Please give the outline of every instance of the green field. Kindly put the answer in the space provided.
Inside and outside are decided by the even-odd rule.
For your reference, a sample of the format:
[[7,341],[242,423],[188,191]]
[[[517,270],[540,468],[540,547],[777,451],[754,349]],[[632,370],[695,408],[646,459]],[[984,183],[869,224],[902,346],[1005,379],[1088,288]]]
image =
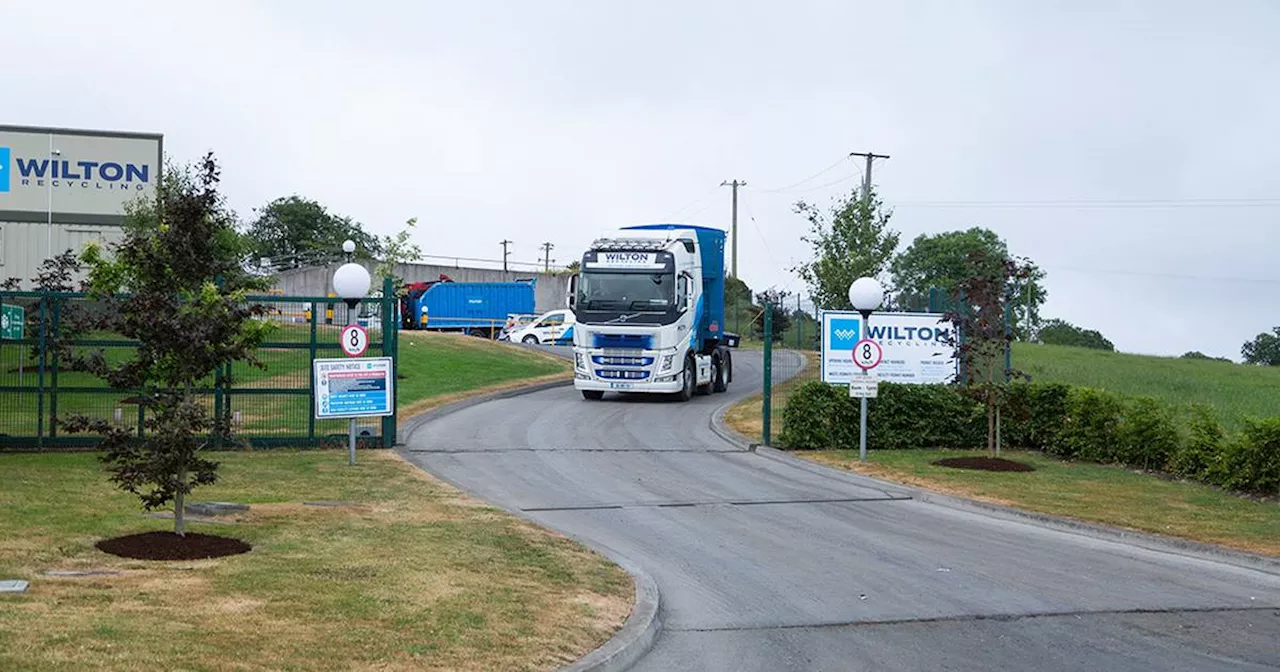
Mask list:
[[1224,424],[1230,428],[1239,428],[1246,417],[1280,417],[1280,367],[1266,367],[1207,360],[1197,360],[1116,353],[1081,348],[1022,343],[1015,343],[1013,349],[1013,367],[1030,375],[1035,382],[1056,382],[1102,389],[1126,396],[1152,396],[1175,404],[1206,403],[1216,408]]

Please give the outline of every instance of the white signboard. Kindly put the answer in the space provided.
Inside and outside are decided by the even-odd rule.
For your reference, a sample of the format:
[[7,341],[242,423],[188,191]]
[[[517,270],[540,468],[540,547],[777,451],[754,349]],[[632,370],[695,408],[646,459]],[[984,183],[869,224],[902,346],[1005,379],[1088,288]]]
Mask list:
[[847,385],[853,377],[863,375],[853,358],[853,346],[864,337],[881,345],[883,356],[875,370],[880,380],[895,383],[930,384],[954,382],[958,369],[953,346],[947,343],[955,329],[938,314],[885,312],[871,314],[869,330],[859,313],[851,311],[823,311],[822,316],[822,336],[821,373],[823,382]]
[[876,398],[878,394],[878,386],[879,380],[878,376],[856,375],[850,379],[849,386],[849,396],[852,398]]
[[317,359],[313,361],[314,373],[315,415],[317,419],[365,417],[391,415],[393,410],[393,390],[394,378],[392,358],[335,359]]
[[345,354],[352,357],[358,357],[365,352],[369,344],[369,337],[367,331],[361,326],[357,324],[353,324],[345,327],[340,335],[340,344]]
[[140,197],[151,197],[160,177],[161,163],[161,137],[156,135],[96,133],[84,131],[29,129],[0,126],[0,212],[38,214],[42,223],[51,207],[54,214],[122,216],[127,203]]

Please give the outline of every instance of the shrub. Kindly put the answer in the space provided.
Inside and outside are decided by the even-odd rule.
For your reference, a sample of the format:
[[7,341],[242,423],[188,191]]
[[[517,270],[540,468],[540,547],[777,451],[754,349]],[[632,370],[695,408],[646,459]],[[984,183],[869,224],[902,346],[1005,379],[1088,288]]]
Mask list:
[[1189,408],[1186,424],[1188,435],[1180,447],[1169,459],[1166,466],[1167,471],[1182,477],[1202,480],[1209,479],[1210,472],[1220,460],[1224,445],[1224,431],[1210,406],[1198,404]]
[[1057,431],[1051,444],[1047,448],[1048,452],[1064,458],[1104,462],[1116,462],[1120,440],[1118,430],[1124,406],[1119,398],[1105,391],[1088,388],[1073,388],[1067,396],[1068,413],[1064,418],[1061,428]]
[[[793,449],[826,449],[835,447],[831,430],[835,417],[835,406],[838,401],[838,392],[836,388],[819,381],[810,381],[800,384],[790,395],[782,411],[782,430],[779,436],[779,441],[783,446]],[[855,436],[857,431],[856,425],[854,430]]]
[[1280,494],[1280,417],[1266,420],[1248,420],[1239,439],[1229,444],[1223,453],[1221,461],[1211,470],[1211,479],[1226,488],[1269,494]]
[[[884,384],[880,385],[877,398],[869,403],[869,447],[876,449],[972,448],[984,445],[986,437],[986,420],[980,404],[961,393],[959,389],[946,385]],[[857,419],[856,409],[853,418]]]
[[1034,450],[1045,451],[1053,443],[1069,412],[1068,399],[1071,387],[1060,383],[1015,383],[1010,388],[1005,410],[1002,414],[1004,440],[1007,445]]
[[1117,458],[1126,464],[1145,469],[1163,469],[1172,455],[1178,452],[1181,444],[1178,428],[1173,413],[1169,407],[1152,397],[1139,397],[1129,401],[1124,410],[1124,415],[1118,427],[1119,444]]

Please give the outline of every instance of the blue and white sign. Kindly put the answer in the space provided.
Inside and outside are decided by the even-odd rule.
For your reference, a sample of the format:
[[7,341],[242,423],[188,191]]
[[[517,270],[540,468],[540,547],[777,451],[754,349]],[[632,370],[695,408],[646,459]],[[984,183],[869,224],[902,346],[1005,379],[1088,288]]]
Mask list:
[[336,359],[317,359],[313,361],[315,393],[315,417],[319,419],[348,418],[391,415],[393,410],[393,399],[394,371],[391,357],[378,358]]
[[852,377],[862,375],[862,371],[854,362],[853,345],[865,337],[881,346],[883,357],[876,367],[877,376],[882,382],[925,384],[952,383],[959,370],[953,347],[950,343],[953,326],[938,314],[889,312],[872,314],[867,327],[859,313],[851,311],[823,311],[822,316],[822,334],[821,373],[823,382],[848,385]]

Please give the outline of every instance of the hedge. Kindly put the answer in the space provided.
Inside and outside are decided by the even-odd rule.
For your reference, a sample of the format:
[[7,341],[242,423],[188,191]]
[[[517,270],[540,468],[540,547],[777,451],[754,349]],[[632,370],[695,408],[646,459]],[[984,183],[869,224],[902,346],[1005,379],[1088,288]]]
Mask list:
[[[1149,397],[1127,398],[1101,390],[1050,383],[1011,385],[1002,414],[1002,437],[1005,445],[1039,451],[1065,459],[1117,464],[1167,473],[1236,490],[1280,495],[1280,418],[1248,422],[1239,435],[1229,437],[1209,407],[1200,405],[1182,409]],[[986,423],[983,407],[953,386],[881,384],[878,397],[869,401],[868,447],[875,450],[918,449],[965,449],[985,447]],[[855,449],[858,444],[859,405],[847,395],[847,389],[811,380],[796,387],[782,411],[781,447],[792,449]]]

